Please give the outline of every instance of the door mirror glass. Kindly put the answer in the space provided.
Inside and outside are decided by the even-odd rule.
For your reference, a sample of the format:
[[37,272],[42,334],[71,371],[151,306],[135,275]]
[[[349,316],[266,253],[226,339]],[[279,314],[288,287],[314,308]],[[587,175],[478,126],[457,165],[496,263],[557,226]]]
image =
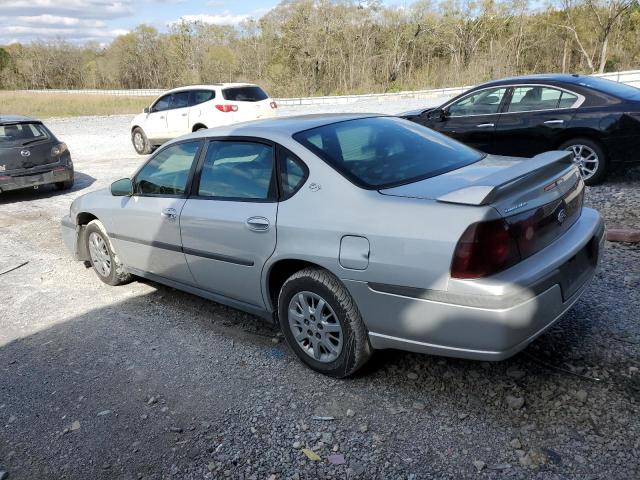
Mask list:
[[150,107],[146,107],[143,109],[143,113],[147,114],[150,113]]
[[112,183],[110,188],[112,196],[131,196],[133,193],[133,184],[130,178],[123,178]]

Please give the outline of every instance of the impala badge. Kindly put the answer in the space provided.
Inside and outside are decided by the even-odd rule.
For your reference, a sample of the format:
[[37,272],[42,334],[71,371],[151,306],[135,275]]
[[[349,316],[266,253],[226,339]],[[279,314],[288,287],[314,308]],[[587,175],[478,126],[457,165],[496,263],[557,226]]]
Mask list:
[[25,157],[29,157],[31,154],[32,153],[28,150],[21,150],[21,153],[20,151],[21,156]]

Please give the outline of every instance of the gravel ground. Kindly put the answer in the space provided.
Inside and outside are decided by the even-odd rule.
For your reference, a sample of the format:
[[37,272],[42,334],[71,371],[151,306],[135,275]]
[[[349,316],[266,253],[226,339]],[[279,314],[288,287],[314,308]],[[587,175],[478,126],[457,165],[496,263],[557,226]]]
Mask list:
[[[92,272],[70,258],[61,241],[58,224],[73,198],[130,173],[142,160],[133,151],[128,138],[128,116],[52,120],[47,123],[69,145],[76,164],[77,182],[73,190],[62,194],[48,188],[5,194],[0,199],[0,271],[27,261],[26,265],[0,276],[3,299],[0,314],[0,480],[7,471],[10,479],[61,478],[311,479],[324,478],[440,478],[640,479],[640,288],[640,250],[637,246],[607,243],[603,263],[595,282],[563,320],[519,355],[501,363],[483,363],[389,351],[380,352],[357,378],[339,381],[320,376],[303,367],[282,342],[277,330],[251,316],[145,280],[112,289],[101,283]],[[640,228],[640,169],[615,173],[607,184],[587,190],[587,204],[601,210],[610,226]],[[326,106],[322,110],[401,111],[415,107],[415,102],[362,105]],[[319,112],[320,108],[282,109],[282,113]]]

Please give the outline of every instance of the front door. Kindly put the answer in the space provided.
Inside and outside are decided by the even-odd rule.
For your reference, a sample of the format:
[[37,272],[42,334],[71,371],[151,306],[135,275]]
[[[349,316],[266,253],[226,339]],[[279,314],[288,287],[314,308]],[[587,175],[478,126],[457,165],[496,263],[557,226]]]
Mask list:
[[214,140],[209,143],[202,163],[200,176],[196,179],[191,197],[187,200],[180,217],[183,249],[190,269],[199,287],[218,294],[259,307],[265,306],[261,291],[261,275],[264,264],[274,251],[276,244],[277,191],[276,184],[273,147],[269,144],[243,140]]
[[185,91],[183,92],[178,92],[173,94],[171,103],[171,107],[167,112],[167,130],[170,138],[174,138],[178,136],[183,135],[190,132],[189,125],[189,99],[190,91]]
[[425,125],[433,129],[480,150],[489,153],[495,153],[494,134],[495,127],[505,98],[507,87],[491,87],[474,92],[446,106],[443,115],[438,115],[434,118],[429,118]]
[[579,99],[578,95],[562,90],[550,87],[537,85],[527,85],[514,87],[506,106],[497,123],[494,136],[496,144],[501,154],[526,157],[530,157],[548,150],[557,149],[561,141],[563,132],[575,114],[574,106]]
[[150,110],[145,121],[143,129],[148,139],[156,140],[160,139],[165,140],[169,138],[167,135],[167,113],[170,107],[171,99],[171,94],[167,94],[158,99],[150,108]]
[[136,269],[188,284],[194,284],[193,277],[189,271],[182,249],[180,233],[179,215],[184,206],[187,187],[193,164],[200,146],[201,141],[190,141],[172,145],[157,152],[134,178],[134,194],[130,197],[122,197],[120,210],[113,214],[113,230],[109,234],[117,244],[116,250],[125,264]]

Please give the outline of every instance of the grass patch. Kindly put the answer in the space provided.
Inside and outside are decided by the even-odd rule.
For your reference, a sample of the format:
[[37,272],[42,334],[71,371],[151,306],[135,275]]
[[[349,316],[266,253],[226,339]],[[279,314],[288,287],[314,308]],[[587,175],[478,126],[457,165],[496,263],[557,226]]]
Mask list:
[[96,115],[134,114],[142,112],[143,108],[150,105],[155,97],[123,96],[80,94],[40,93],[8,91],[0,91],[0,114],[30,116],[41,119],[45,118]]

